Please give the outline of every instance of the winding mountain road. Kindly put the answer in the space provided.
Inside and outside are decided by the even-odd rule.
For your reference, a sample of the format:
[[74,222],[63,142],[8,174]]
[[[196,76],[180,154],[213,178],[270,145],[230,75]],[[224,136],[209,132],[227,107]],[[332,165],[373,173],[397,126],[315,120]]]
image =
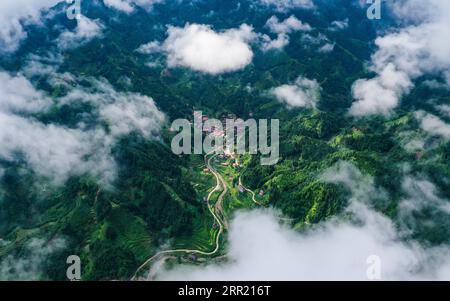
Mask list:
[[221,204],[224,197],[227,192],[227,187],[226,183],[222,177],[211,165],[211,160],[218,155],[216,153],[208,159],[208,155],[211,155],[215,151],[205,154],[205,162],[207,167],[216,178],[216,185],[212,191],[210,191],[207,197],[207,202],[208,208],[215,221],[219,226],[219,231],[216,237],[214,250],[207,252],[201,250],[189,249],[176,249],[160,251],[145,261],[135,272],[130,281],[135,281],[140,271],[153,261],[158,258],[165,255],[176,253],[198,254],[207,256],[211,256],[215,254],[219,251],[220,245],[220,238],[223,233],[226,223],[227,222],[223,220],[215,213],[213,208],[210,203],[210,200],[213,193],[221,189],[223,184],[223,190],[221,194],[220,194],[216,203],[215,208],[223,217],[222,206]]
[[247,188],[242,184],[241,177],[239,177],[239,184],[241,187],[252,195],[252,201],[258,205],[260,206],[264,206],[263,204],[257,201],[255,197],[255,193],[251,190]]

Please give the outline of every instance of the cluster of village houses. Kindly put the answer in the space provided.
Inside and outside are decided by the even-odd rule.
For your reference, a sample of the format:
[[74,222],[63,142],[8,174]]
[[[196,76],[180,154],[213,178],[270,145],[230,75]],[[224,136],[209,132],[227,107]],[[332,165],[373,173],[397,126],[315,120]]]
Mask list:
[[[203,115],[199,112],[194,112],[194,118],[201,119],[202,123],[197,123],[199,127],[205,134],[220,137],[226,137],[226,130],[222,130],[226,128],[226,120],[231,119],[235,120],[237,118],[235,114],[223,114],[220,119],[222,123],[222,129],[212,127],[208,129],[203,128],[203,123],[210,119],[207,115]],[[235,161],[231,165],[234,169],[240,167],[237,154],[233,150],[225,149],[224,153],[218,155],[219,159],[220,158],[225,160],[232,159]],[[238,188],[240,193],[244,193],[245,189],[243,185],[238,184]],[[221,165],[225,167],[230,166],[229,162],[222,162]],[[262,197],[265,192],[261,189],[258,194]],[[203,170],[205,172],[209,172],[208,167]]]
[[226,131],[224,130],[226,127],[226,121],[227,119],[236,120],[236,115],[231,113],[227,114],[222,114],[220,120],[222,124],[222,129],[213,127],[209,128],[205,128],[204,129],[203,124],[210,119],[207,115],[201,115],[203,114],[199,111],[194,111],[194,120],[201,121],[196,123],[197,127],[202,130],[205,134],[211,134],[214,136],[221,137],[225,137],[226,135]]

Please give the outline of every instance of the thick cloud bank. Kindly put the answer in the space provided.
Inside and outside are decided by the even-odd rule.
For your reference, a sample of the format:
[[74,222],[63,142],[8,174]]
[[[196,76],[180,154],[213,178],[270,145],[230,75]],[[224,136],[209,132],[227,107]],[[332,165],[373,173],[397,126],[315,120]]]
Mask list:
[[[14,1],[10,0],[0,1],[0,52],[11,53],[17,50],[21,41],[27,37],[27,33],[24,29],[24,25],[31,24],[40,24],[43,18],[42,11],[51,7],[61,2],[66,2],[62,0],[18,0]],[[88,41],[95,37],[100,35],[103,29],[103,25],[97,20],[92,20],[82,15],[77,21],[77,26],[73,32],[67,30],[61,34],[57,41],[60,48],[65,49],[73,47]],[[137,0],[134,2],[149,2],[144,0]]]
[[277,10],[281,12],[285,12],[291,9],[301,8],[302,9],[311,9],[315,7],[313,1],[311,0],[259,0],[260,3],[265,6],[273,7]]
[[402,96],[413,88],[413,80],[425,74],[441,75],[446,79],[450,71],[450,43],[448,38],[450,34],[450,2],[438,0],[403,0],[393,2],[390,6],[396,15],[404,20],[412,22],[413,24],[376,39],[377,51],[372,57],[371,71],[376,72],[377,76],[371,79],[360,79],[353,84],[353,95],[356,101],[350,109],[349,113],[354,116],[361,116],[375,114],[389,115],[398,105]]
[[242,25],[238,28],[217,32],[207,25],[197,24],[188,24],[184,27],[169,27],[167,31],[168,37],[161,46],[158,42],[152,42],[142,46],[137,50],[143,53],[160,52],[165,52],[167,56],[167,63],[169,67],[186,67],[196,71],[215,75],[223,73],[236,71],[244,68],[251,63],[253,57],[253,53],[249,43],[258,36],[253,32],[253,28],[245,24]]

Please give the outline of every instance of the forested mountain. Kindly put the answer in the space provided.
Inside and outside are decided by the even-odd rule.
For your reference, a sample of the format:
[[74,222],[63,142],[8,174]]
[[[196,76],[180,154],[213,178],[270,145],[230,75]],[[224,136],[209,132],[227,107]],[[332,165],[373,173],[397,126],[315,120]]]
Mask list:
[[[201,252],[173,253],[167,261],[169,269],[180,264],[207,265],[233,250],[233,215],[263,205],[283,216],[282,223],[297,235],[307,235],[324,224],[338,220],[355,224],[367,222],[351,209],[353,204],[363,204],[392,223],[399,240],[448,253],[450,238],[450,107],[448,46],[433,48],[441,36],[427,36],[428,24],[447,27],[448,6],[437,4],[442,14],[421,12],[416,0],[396,1],[391,5],[383,5],[381,20],[370,20],[362,1],[190,0],[132,1],[82,0],[80,18],[71,19],[66,15],[70,4],[54,1],[18,17],[17,26],[8,34],[0,33],[0,247],[0,280],[34,279],[66,280],[67,256],[77,254],[82,262],[82,280],[131,279],[148,259],[162,250],[193,250]],[[177,155],[172,153],[170,123],[177,118],[193,120],[193,111],[201,111],[210,118],[280,119],[280,158],[276,165],[260,165],[260,155],[242,155],[236,168],[231,168],[233,161],[198,155]],[[402,7],[410,4],[418,18],[411,20],[402,17]],[[216,182],[225,194],[214,191],[216,171],[222,178]],[[429,259],[435,263],[443,258]]]

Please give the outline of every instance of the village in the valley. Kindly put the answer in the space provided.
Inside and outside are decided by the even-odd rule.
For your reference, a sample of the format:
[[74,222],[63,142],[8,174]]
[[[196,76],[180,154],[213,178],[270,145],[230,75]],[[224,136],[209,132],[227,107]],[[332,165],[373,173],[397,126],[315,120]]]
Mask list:
[[[194,120],[199,121],[195,123],[198,127],[202,131],[204,135],[209,135],[213,137],[222,137],[225,141],[227,136],[226,125],[227,119],[235,120],[238,118],[235,114],[231,113],[221,115],[220,120],[222,126],[221,128],[217,127],[205,128],[204,129],[203,124],[210,119],[207,115],[202,115],[202,113],[198,111],[194,111]],[[230,167],[234,169],[238,172],[242,166],[239,161],[239,154],[236,153],[234,149],[226,147],[223,152],[217,155],[217,158],[221,161],[220,166],[224,168]],[[247,189],[242,185],[241,181],[235,181],[231,178],[230,180],[236,185],[239,192],[241,193],[245,193]],[[263,197],[265,193],[262,189],[258,193],[259,197]],[[210,173],[209,169],[205,167],[203,170],[204,173]],[[237,133],[233,130],[232,134],[236,137]]]

